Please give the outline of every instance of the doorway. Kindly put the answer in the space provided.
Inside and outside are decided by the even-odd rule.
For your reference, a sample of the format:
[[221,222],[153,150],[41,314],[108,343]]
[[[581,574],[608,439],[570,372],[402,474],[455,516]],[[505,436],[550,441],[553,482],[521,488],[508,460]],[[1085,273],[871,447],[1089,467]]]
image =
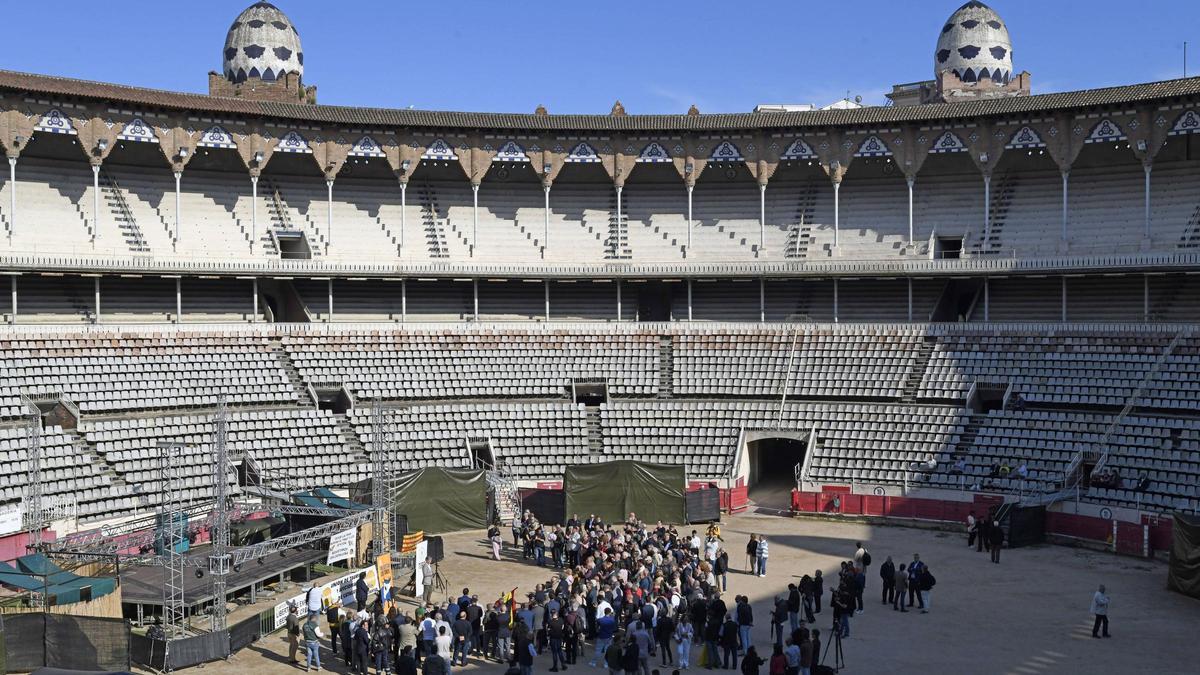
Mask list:
[[747,459],[747,477],[748,495],[751,501],[763,508],[785,510],[790,508],[792,491],[796,486],[795,473],[796,467],[804,462],[807,445],[807,434],[800,433],[791,438],[777,435],[766,436],[764,431],[764,437],[755,439],[748,438],[746,443]]

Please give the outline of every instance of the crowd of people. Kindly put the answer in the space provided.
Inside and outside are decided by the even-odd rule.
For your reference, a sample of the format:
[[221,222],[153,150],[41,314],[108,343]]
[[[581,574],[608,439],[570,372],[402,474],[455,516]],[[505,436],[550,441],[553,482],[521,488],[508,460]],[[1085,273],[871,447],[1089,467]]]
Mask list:
[[[548,569],[547,579],[518,597],[511,592],[483,602],[466,587],[458,598],[435,604],[429,597],[411,613],[390,602],[390,589],[380,592],[369,605],[365,583],[356,588],[356,608],[309,606],[306,617],[295,607],[287,622],[293,662],[302,644],[310,667],[320,668],[319,641],[324,636],[318,617],[324,612],[333,650],[355,674],[395,672],[404,675],[443,675],[472,661],[509,664],[511,675],[528,675],[540,656],[549,655],[550,672],[564,671],[581,663],[608,669],[612,675],[652,675],[660,669],[740,669],[743,675],[758,675],[765,665],[768,675],[811,675],[823,661],[821,631],[815,628],[827,589],[832,622],[828,641],[850,638],[853,619],[864,611],[864,596],[872,554],[858,541],[852,556],[841,563],[836,579],[828,583],[821,569],[788,584],[759,618],[747,595],[725,596],[731,561],[718,523],[685,533],[673,525],[641,522],[633,512],[623,523],[608,523],[593,515],[583,520],[574,515],[563,525],[542,525],[528,512],[513,522],[513,546],[525,561]],[[882,604],[898,612],[930,612],[936,580],[928,564],[914,553],[911,562],[896,563],[889,555],[879,567]],[[990,548],[996,562],[1003,538],[993,512],[978,521],[972,513],[968,521],[968,545]],[[745,543],[745,574],[765,577],[769,555],[769,539],[756,533]],[[1097,630],[1107,634],[1107,600],[1102,587],[1093,604]],[[770,645],[754,644],[753,631],[757,619],[769,622]],[[494,527],[487,533],[491,545],[500,531]]]

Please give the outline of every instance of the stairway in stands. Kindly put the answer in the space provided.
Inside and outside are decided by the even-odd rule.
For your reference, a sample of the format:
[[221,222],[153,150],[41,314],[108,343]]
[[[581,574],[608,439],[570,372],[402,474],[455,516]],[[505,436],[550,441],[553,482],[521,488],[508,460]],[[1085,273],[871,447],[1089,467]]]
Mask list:
[[107,207],[110,211],[120,230],[130,251],[136,253],[149,253],[150,249],[122,192],[110,174],[102,169],[99,178],[101,193]]
[[1187,225],[1182,234],[1177,247],[1181,249],[1189,249],[1200,248],[1200,204],[1198,204],[1189,220]]
[[267,178],[260,178],[267,194],[268,210],[273,229],[296,232],[303,232],[308,244],[309,255],[314,258],[324,255],[328,246],[326,239],[328,232],[327,228],[323,228],[312,220],[310,216],[302,213],[300,222],[293,221],[289,214],[285,198],[278,184]]
[[602,453],[604,445],[601,418],[601,411],[599,406],[588,406],[586,409],[586,423],[589,452],[595,454]]
[[659,347],[659,385],[656,397],[662,399],[673,397],[673,335],[661,335]]
[[496,467],[485,472],[485,478],[493,494],[497,520],[502,523],[510,523],[522,510],[522,503],[516,482],[517,478],[515,474],[511,472],[511,466],[506,462],[497,462]]
[[303,380],[289,354],[283,346],[281,337],[275,336],[270,339],[270,350],[286,374],[292,386],[300,406],[307,407],[315,405],[310,396],[307,384]]
[[620,218],[617,217],[617,208],[615,190],[610,197],[608,233],[605,239],[605,260],[627,260],[632,258],[632,251],[629,245],[628,234],[627,197],[623,202]]
[[799,192],[795,216],[795,223],[789,229],[785,258],[796,259],[807,258],[808,250],[812,243],[812,221],[818,193],[816,181],[809,181]]
[[974,444],[980,428],[986,419],[986,414],[972,413],[964,426],[963,432],[960,436],[952,451],[952,456],[956,458],[965,456],[969,454]]
[[994,254],[1002,252],[1002,240],[1003,230],[1018,182],[1017,176],[1011,172],[1006,172],[1000,178],[992,192],[989,216],[989,231],[981,234],[980,240],[973,245],[977,253],[986,254]]
[[361,464],[369,467],[371,463],[369,454],[360,437],[349,420],[349,416],[345,414],[338,414],[334,416],[337,421],[347,451],[354,456],[355,460]]
[[902,401],[908,403],[915,402],[927,367],[936,343],[934,338],[926,336],[918,347],[916,359],[905,380],[901,397]]

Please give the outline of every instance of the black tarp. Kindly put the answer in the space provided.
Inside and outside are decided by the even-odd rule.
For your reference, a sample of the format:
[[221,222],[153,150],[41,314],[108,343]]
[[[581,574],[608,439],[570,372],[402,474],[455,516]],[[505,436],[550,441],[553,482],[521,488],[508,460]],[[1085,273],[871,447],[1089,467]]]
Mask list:
[[1200,517],[1174,513],[1173,536],[1169,559],[1168,582],[1169,589],[1191,597],[1200,599]]
[[1007,544],[1010,549],[1042,543],[1045,538],[1045,527],[1046,513],[1044,505],[1033,507],[1015,507],[1008,513],[1008,524]]
[[[452,469],[430,467],[402,474],[389,480],[389,489],[394,491],[397,513],[406,516],[408,529],[415,532],[421,530],[432,534],[487,528],[487,483],[483,469]],[[351,491],[351,500],[369,504],[371,492],[370,479],[358,483]]]
[[685,496],[687,517],[687,523],[697,523],[719,521],[721,517],[720,502],[720,492],[715,486],[703,489],[688,491]]
[[544,489],[521,489],[522,507],[532,513],[542,524],[565,524],[567,516],[565,510],[564,492],[560,489],[556,490]]
[[120,671],[129,667],[129,630],[125,620],[116,618],[80,617],[57,614],[30,613],[4,616],[5,666],[9,672],[26,672],[42,667],[60,668],[69,670]]
[[568,514],[578,513],[582,519],[593,513],[609,522],[623,521],[631,511],[640,519],[647,522],[683,523],[686,519],[685,500],[686,473],[683,465],[657,464],[621,460],[597,464],[568,466],[564,474],[565,507]]

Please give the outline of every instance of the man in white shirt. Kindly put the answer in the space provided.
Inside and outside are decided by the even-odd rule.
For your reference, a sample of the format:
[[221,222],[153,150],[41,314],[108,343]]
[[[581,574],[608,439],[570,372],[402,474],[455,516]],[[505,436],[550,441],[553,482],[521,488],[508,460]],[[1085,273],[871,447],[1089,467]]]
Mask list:
[[1102,636],[1106,638],[1110,637],[1108,630],[1108,621],[1107,612],[1110,600],[1106,593],[1105,585],[1100,585],[1097,592],[1094,594],[1091,605],[1091,613],[1095,616],[1092,634],[1094,638],[1101,638],[1100,630],[1103,628]]

